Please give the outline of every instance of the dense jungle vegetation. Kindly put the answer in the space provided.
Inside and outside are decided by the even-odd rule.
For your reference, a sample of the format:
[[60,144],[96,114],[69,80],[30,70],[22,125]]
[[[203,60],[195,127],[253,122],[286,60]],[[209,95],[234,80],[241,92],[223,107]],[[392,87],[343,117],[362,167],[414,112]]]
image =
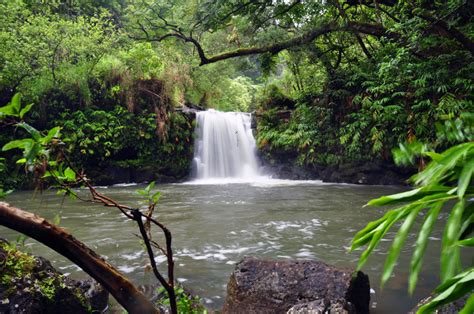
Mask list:
[[[459,126],[461,113],[472,111],[473,40],[472,3],[468,1],[252,1],[92,1],[44,2],[15,0],[2,2],[0,8],[3,18],[0,23],[1,49],[0,99],[5,105],[15,93],[22,92],[24,103],[34,103],[29,123],[42,129],[61,125],[75,159],[90,171],[141,166],[174,180],[184,177],[188,171],[192,147],[192,121],[174,113],[174,109],[185,105],[239,111],[255,111],[258,118],[258,146],[269,159],[293,158],[301,165],[330,165],[344,162],[377,160],[392,161],[391,150],[401,142],[419,140],[445,148],[449,141],[436,135],[436,127],[445,124]],[[5,176],[6,186],[21,186],[24,180],[18,177],[22,171],[17,168],[17,174]],[[11,138],[11,133],[2,131],[2,143]],[[170,159],[178,160],[170,169]]]
[[[473,246],[472,238],[466,238],[472,230],[473,117],[474,29],[474,2],[466,0],[320,0],[195,0],[191,1],[109,0],[44,1],[12,0],[0,2],[0,101],[0,143],[4,151],[0,163],[0,190],[31,187],[36,179],[46,175],[46,166],[57,167],[56,161],[49,161],[49,146],[59,133],[71,162],[97,182],[107,184],[119,181],[176,181],[188,176],[193,150],[193,119],[187,108],[255,112],[257,143],[262,155],[269,161],[290,161],[306,167],[331,165],[354,162],[403,162],[423,170],[411,180],[417,188],[409,192],[372,201],[373,205],[408,203],[389,212],[356,235],[352,248],[368,246],[360,261],[359,268],[395,222],[403,221],[389,254],[382,281],[388,280],[412,224],[421,210],[429,210],[417,243],[409,289],[414,289],[429,233],[443,205],[449,200],[455,201],[443,238],[442,284],[437,291],[442,295],[424,310],[451,301],[471,291],[474,280],[472,267],[461,272],[459,246]],[[68,168],[59,170],[57,179],[75,181],[80,174]],[[124,178],[110,174],[129,170]],[[474,307],[472,294],[465,313]],[[135,212],[135,220],[140,224],[143,214]],[[159,195],[151,197],[150,208],[155,205]],[[51,130],[43,135],[36,130]],[[22,157],[14,148],[25,151]],[[424,169],[427,159],[434,160]],[[29,135],[33,139],[19,140]]]

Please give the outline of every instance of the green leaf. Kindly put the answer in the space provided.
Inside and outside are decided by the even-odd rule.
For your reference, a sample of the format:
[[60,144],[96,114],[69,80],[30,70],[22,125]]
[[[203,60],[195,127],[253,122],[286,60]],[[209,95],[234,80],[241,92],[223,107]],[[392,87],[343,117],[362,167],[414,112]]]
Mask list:
[[47,178],[52,176],[52,172],[48,171],[46,171],[42,177],[43,178]]
[[149,183],[145,189],[145,192],[146,190],[149,194],[152,188],[153,189],[155,185],[155,181],[153,181]]
[[16,114],[17,112],[17,115],[20,111],[21,107],[21,95],[20,93],[16,93],[12,98],[10,104],[13,108]]
[[411,209],[411,211],[404,222],[401,226],[397,234],[394,239],[385,262],[384,268],[381,280],[381,286],[383,287],[390,277],[393,271],[393,269],[400,253],[402,247],[415,220],[418,216],[419,211],[424,207],[422,206],[418,206]]
[[398,221],[409,213],[414,206],[409,205],[390,211],[386,216],[386,220],[376,228],[374,233],[368,246],[364,252],[362,253],[358,264],[356,269],[359,270],[363,267],[374,248],[378,245],[380,241],[391,227],[394,223]]
[[19,117],[22,119],[25,114],[30,111],[33,106],[33,104],[30,104],[26,106],[22,109],[21,110],[19,114]]
[[387,196],[379,197],[381,198],[371,200],[367,205],[372,206],[392,205],[399,203],[412,202],[416,201],[417,205],[426,202],[433,202],[435,199],[449,197],[446,193],[453,188],[440,185],[435,185],[433,186],[427,186],[400,193]]
[[461,224],[461,219],[464,209],[464,200],[460,200],[454,205],[447,222],[444,230],[443,237],[442,245],[441,264],[441,282],[443,283],[454,275],[456,271],[456,267],[459,262],[459,255],[458,257],[459,248],[455,244],[457,241],[460,234]]
[[24,152],[24,156],[29,164],[34,163],[34,162],[38,155],[41,150],[41,146],[36,142],[31,141],[32,145],[30,146],[25,147]]
[[474,268],[472,267],[462,273],[461,273],[442,284],[435,289],[435,292],[440,294],[429,302],[420,308],[417,313],[428,313],[432,312],[435,308],[441,305],[449,303],[459,298],[468,293],[472,293],[472,289],[474,289]]
[[422,260],[427,246],[429,237],[437,220],[438,215],[442,208],[444,203],[436,203],[428,212],[421,228],[418,235],[416,243],[415,248],[411,261],[411,270],[409,280],[409,292],[411,295],[414,291],[418,278],[419,273],[421,269]]
[[58,226],[60,224],[61,220],[61,217],[58,212],[54,217],[53,222],[54,225]]
[[147,191],[143,190],[140,189],[140,190],[135,191],[140,195],[147,196],[148,195]]
[[457,193],[459,198],[463,197],[468,186],[470,185],[471,181],[471,177],[474,170],[474,160],[469,160],[464,166],[460,174],[458,182],[458,186]]
[[370,240],[373,233],[377,231],[377,227],[385,221],[390,214],[391,216],[391,212],[392,211],[388,212],[381,218],[376,221],[369,222],[366,227],[357,233],[352,242],[352,245],[350,250],[352,251],[366,244]]
[[16,164],[23,164],[27,162],[28,161],[24,158],[22,158],[18,160],[17,159]]
[[61,128],[59,127],[55,127],[49,130],[47,135],[41,139],[41,143],[43,144],[47,144],[48,143],[55,137],[59,137],[60,132]]
[[379,198],[375,199],[372,200],[367,203],[367,205],[372,206],[377,206],[386,205],[391,203],[394,201],[403,201],[411,197],[416,195],[423,190],[419,187],[418,189],[414,189],[409,191],[404,192],[395,194],[388,196],[383,196]]
[[0,107],[0,117],[5,116],[17,116],[17,112],[16,114],[14,107],[11,105],[5,105],[7,106]]
[[157,203],[159,199],[161,196],[161,192],[157,192],[153,194],[151,198],[151,199],[153,203]]
[[31,139],[20,139],[22,140],[17,140],[11,141],[6,144],[2,147],[2,151],[6,151],[17,148],[21,149],[25,149],[27,147],[32,145],[33,144],[33,140]]
[[429,185],[428,183],[432,184],[441,180],[445,178],[449,175],[451,170],[461,161],[465,158],[470,150],[474,149],[474,143],[469,142],[454,146],[445,151],[441,154],[442,158],[438,160],[431,162],[423,171],[412,177],[412,179],[416,185]]
[[474,237],[470,237],[472,238],[465,239],[457,242],[456,245],[458,246],[473,247],[474,245]]
[[32,137],[35,141],[40,141],[41,137],[41,136],[40,132],[30,125],[24,122],[20,122],[22,123],[18,123],[17,126],[24,128]]
[[6,197],[8,195],[14,191],[12,190],[4,191],[1,187],[0,190],[0,199],[2,199]]
[[76,179],[76,173],[69,167],[67,167],[64,172],[64,175],[68,181],[75,181]]

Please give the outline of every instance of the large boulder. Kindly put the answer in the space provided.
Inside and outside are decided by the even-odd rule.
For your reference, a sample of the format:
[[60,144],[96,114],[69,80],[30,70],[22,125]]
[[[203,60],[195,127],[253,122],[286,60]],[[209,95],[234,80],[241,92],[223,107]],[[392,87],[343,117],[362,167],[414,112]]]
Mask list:
[[237,264],[235,269],[230,278],[227,288],[227,295],[222,313],[314,313],[331,311],[331,313],[369,313],[370,287],[368,276],[360,272],[355,273],[354,270],[337,268],[318,261],[309,260],[291,261],[270,261],[247,257]]
[[108,292],[101,287],[97,282],[91,279],[85,280],[73,280],[55,270],[47,259],[18,251],[5,241],[0,239],[0,313],[80,313],[101,312],[108,306]]

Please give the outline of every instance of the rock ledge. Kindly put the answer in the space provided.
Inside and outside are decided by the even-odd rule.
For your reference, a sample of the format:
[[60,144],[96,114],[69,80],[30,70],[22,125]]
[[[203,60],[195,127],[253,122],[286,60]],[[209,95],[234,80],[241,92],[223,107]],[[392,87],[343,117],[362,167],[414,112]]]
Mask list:
[[222,313],[314,313],[330,311],[334,313],[369,313],[370,287],[368,276],[359,271],[353,276],[354,270],[334,267],[318,261],[309,260],[289,261],[270,261],[247,257],[237,264],[235,269],[230,278],[227,289],[227,294]]

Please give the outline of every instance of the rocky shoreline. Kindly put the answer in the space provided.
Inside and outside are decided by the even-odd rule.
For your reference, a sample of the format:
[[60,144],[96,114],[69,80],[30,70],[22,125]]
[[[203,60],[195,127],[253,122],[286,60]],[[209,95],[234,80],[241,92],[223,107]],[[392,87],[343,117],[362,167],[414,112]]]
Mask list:
[[0,313],[69,313],[78,314],[96,312],[100,313],[107,309],[109,293],[93,279],[74,280],[58,272],[49,261],[43,258],[19,251],[5,240],[0,239]]
[[416,172],[412,169],[398,167],[393,164],[381,162],[357,162],[338,165],[324,166],[300,166],[295,163],[290,161],[277,163],[273,162],[263,161],[263,167],[265,172],[281,179],[302,180],[321,180],[328,183],[341,183],[371,185],[407,185],[407,179]]
[[[246,257],[236,264],[227,284],[227,293],[223,307],[218,313],[228,314],[235,313],[278,313],[285,314],[334,313],[369,313],[370,293],[370,285],[368,276],[362,272],[347,268],[338,268],[317,260],[265,260],[252,257]],[[44,258],[21,252],[4,240],[0,239],[0,313],[69,313],[78,314],[87,313],[122,312],[121,307],[117,304],[109,309],[109,294],[102,286],[92,279],[74,280],[60,273]],[[166,296],[156,285],[139,288],[153,303],[157,304],[157,311],[168,314],[169,310],[160,300],[165,300]],[[208,309],[194,297],[191,290],[181,288],[191,301],[191,307],[198,312],[216,313],[213,309]],[[464,306],[467,297],[454,303],[441,307],[437,312],[447,314],[456,313]],[[413,313],[431,297],[421,301],[410,313]]]

